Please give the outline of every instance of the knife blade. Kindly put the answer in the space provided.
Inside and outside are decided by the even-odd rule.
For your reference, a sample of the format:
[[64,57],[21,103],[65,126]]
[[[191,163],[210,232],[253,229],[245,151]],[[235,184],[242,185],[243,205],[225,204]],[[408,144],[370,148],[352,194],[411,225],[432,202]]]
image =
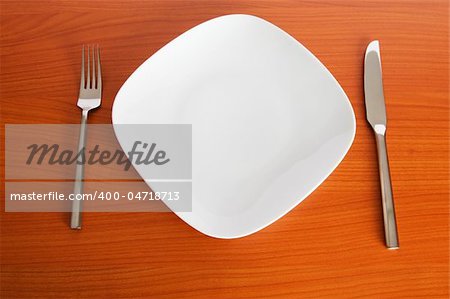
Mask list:
[[365,55],[364,76],[364,85],[366,113],[367,119],[374,131],[377,147],[379,171],[381,187],[382,202],[384,225],[386,245],[388,249],[398,249],[399,245],[397,227],[391,182],[387,152],[386,141],[387,120],[383,87],[381,59],[379,43],[376,39],[368,45]]
[[367,119],[373,128],[377,125],[386,126],[386,114],[383,87],[380,51],[378,41],[372,41],[368,46],[366,52],[365,59],[364,78],[365,98]]

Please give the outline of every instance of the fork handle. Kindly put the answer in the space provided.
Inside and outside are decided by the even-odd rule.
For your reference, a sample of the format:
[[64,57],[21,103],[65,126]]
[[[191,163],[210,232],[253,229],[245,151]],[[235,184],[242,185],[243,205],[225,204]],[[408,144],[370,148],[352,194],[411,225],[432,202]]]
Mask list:
[[397,229],[395,212],[393,200],[393,196],[390,175],[389,165],[387,153],[386,140],[386,127],[383,126],[379,128],[375,128],[375,132],[378,156],[379,171],[381,187],[383,212],[385,236],[386,244],[388,249],[398,249],[399,245]]
[[[76,166],[76,171],[74,189],[73,194],[75,195],[82,194],[83,190],[84,168],[85,161],[82,160],[85,158],[84,151],[85,151],[86,133],[86,128],[88,113],[89,110],[83,109],[82,114],[79,137],[78,149],[77,154],[83,151],[83,155],[79,155]],[[71,223],[70,225],[71,229],[81,229],[81,216],[82,200],[77,200],[75,197],[72,203]]]

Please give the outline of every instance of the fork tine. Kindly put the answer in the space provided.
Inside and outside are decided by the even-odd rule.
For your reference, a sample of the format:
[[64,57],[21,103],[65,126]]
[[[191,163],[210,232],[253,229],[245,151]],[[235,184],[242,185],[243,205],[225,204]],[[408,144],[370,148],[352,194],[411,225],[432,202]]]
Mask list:
[[101,91],[102,85],[101,68],[100,56],[100,52],[98,44],[97,47],[97,89],[100,89]]
[[85,53],[84,53],[85,51],[84,46],[83,44],[82,51],[82,55],[81,72],[80,89],[80,90],[85,88],[85,69],[84,71],[85,57],[84,59]]
[[90,71],[90,47],[88,44],[87,49],[87,76],[86,89],[90,89],[91,88]]
[[96,87],[96,82],[95,65],[95,49],[93,45],[92,47],[92,51],[91,49],[92,55],[92,87],[90,88],[95,89]]

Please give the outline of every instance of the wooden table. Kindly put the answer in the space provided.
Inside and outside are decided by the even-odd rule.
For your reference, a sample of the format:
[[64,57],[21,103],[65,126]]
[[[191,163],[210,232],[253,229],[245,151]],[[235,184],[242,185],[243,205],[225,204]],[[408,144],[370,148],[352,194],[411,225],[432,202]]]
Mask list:
[[[351,100],[357,119],[356,141],[340,166],[309,198],[275,224],[249,237],[233,240],[212,239],[196,232],[171,213],[86,213],[82,232],[68,230],[68,215],[64,213],[5,213],[2,201],[1,230],[1,298],[310,298],[447,298],[449,282],[449,170],[448,147],[449,127],[448,1],[357,0],[297,1],[137,1],[114,0],[94,1],[9,1],[1,0],[1,123],[79,123],[80,115],[75,103],[78,94],[80,50],[81,44],[100,43],[103,52],[104,94],[102,108],[91,114],[90,123],[110,123],[114,96],[127,77],[147,58],[169,41],[186,30],[206,20],[223,14],[245,13],[258,15],[281,27],[309,48],[333,73]],[[401,246],[399,251],[385,250],[375,146],[371,130],[365,120],[363,89],[363,56],[366,45],[373,39],[380,39],[389,124],[388,143]],[[2,165],[4,165],[4,128],[2,124]]]

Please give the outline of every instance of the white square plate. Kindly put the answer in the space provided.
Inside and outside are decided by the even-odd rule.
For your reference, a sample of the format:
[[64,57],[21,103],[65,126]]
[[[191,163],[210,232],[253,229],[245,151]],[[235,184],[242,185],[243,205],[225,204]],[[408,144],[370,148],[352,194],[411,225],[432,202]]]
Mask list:
[[[114,102],[112,118],[114,124],[192,124],[193,186],[192,212],[175,212],[179,217],[194,228],[207,235],[220,238],[236,238],[251,234],[271,224],[296,206],[322,183],[338,165],[349,149],[355,136],[355,116],[349,100],[339,84],[322,63],[298,41],[276,26],[258,17],[247,15],[226,15],[205,22],[189,30],[170,42],[147,60],[132,74],[119,91]],[[126,138],[115,133],[122,146]]]

